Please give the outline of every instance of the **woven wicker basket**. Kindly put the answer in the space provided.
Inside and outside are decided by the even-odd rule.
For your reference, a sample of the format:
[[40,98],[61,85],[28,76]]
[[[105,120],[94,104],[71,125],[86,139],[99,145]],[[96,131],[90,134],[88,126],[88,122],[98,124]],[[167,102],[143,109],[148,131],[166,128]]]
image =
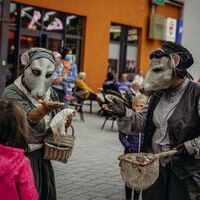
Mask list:
[[[151,186],[158,179],[159,173],[159,159],[160,159],[172,156],[176,154],[178,150],[171,150],[171,151],[159,153],[160,154],[144,153],[130,153],[121,155],[117,158],[120,160],[121,175],[122,179],[128,187],[133,188],[137,190],[144,190]],[[140,162],[137,162],[137,159],[142,159],[146,157],[150,158],[149,159],[149,162],[145,164],[140,164]]]
[[[60,138],[62,139],[58,142],[55,141],[52,135],[44,139],[44,159],[49,160],[55,160],[60,162],[67,163],[69,157],[71,156],[74,145],[75,136],[74,135],[74,130],[73,126],[70,126],[66,128],[66,133],[68,133]],[[72,132],[70,136],[68,132],[69,128],[71,128]]]

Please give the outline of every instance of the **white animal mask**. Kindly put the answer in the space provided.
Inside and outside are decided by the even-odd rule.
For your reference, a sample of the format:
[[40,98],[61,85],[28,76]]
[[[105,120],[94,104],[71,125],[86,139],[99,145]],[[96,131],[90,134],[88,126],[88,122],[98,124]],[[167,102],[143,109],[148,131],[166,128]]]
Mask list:
[[23,82],[25,86],[29,91],[34,99],[41,99],[45,98],[47,91],[50,87],[53,79],[53,74],[55,67],[56,63],[54,53],[50,51],[43,48],[33,48],[21,55],[21,60],[22,64],[26,67],[23,74]]
[[179,64],[180,60],[180,56],[178,55],[170,55],[168,56],[164,56],[160,58],[153,58],[151,59],[151,63],[149,69],[141,86],[141,89],[147,92],[155,91],[170,88],[171,84],[172,86],[173,78],[173,74],[174,76],[176,66]]
[[173,82],[176,78],[180,78],[183,79],[186,77],[193,80],[192,76],[188,73],[187,69],[192,66],[194,62],[192,54],[190,53],[188,49],[177,43],[168,41],[166,41],[162,44],[160,49],[157,49],[150,54],[151,64],[148,72],[142,84],[141,89],[147,92],[149,92],[159,90],[167,89],[171,87]]

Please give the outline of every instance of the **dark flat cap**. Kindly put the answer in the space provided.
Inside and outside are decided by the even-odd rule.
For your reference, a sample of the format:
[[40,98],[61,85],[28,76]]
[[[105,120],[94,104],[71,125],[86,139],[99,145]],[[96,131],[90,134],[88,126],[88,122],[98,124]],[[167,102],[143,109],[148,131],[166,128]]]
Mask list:
[[181,45],[177,43],[168,41],[164,42],[161,46],[161,48],[166,54],[170,55],[168,54],[174,54],[174,53],[179,55],[180,57],[180,62],[178,66],[176,67],[179,68],[181,70],[185,70],[191,66],[194,62],[192,54],[190,53],[188,49],[187,49]]

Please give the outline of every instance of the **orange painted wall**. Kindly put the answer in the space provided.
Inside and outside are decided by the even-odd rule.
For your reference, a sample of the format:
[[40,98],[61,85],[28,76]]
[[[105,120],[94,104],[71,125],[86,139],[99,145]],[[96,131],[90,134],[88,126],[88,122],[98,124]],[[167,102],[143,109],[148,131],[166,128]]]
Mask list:
[[[16,2],[33,5],[40,7],[66,12],[84,16],[86,17],[85,38],[83,50],[84,54],[83,57],[83,64],[82,68],[87,74],[87,81],[90,86],[94,89],[102,86],[102,83],[105,79],[107,71],[108,55],[109,49],[110,35],[109,31],[111,22],[137,27],[141,29],[141,33],[139,53],[139,61],[138,65],[141,72],[143,75],[147,71],[149,63],[149,58],[148,56],[150,51],[160,45],[161,41],[149,40],[148,37],[148,31],[150,11],[150,5],[148,0],[14,0]],[[165,15],[171,17],[178,18],[181,14],[181,9],[168,4],[164,6],[156,6],[155,11],[159,14]]]

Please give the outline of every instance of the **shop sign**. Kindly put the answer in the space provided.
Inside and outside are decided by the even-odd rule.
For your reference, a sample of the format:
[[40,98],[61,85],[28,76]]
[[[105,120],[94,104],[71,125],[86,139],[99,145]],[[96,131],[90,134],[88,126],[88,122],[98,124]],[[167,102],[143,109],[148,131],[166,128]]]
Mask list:
[[177,20],[173,18],[166,18],[165,29],[165,33],[164,38],[166,41],[170,41],[175,42],[176,40],[176,32],[177,24]]
[[153,14],[150,18],[150,22],[149,37],[151,39],[163,40],[164,38],[163,39],[165,27],[165,16],[160,15],[156,14]]
[[165,4],[165,0],[153,0],[153,4],[154,3],[158,5],[164,5]]

